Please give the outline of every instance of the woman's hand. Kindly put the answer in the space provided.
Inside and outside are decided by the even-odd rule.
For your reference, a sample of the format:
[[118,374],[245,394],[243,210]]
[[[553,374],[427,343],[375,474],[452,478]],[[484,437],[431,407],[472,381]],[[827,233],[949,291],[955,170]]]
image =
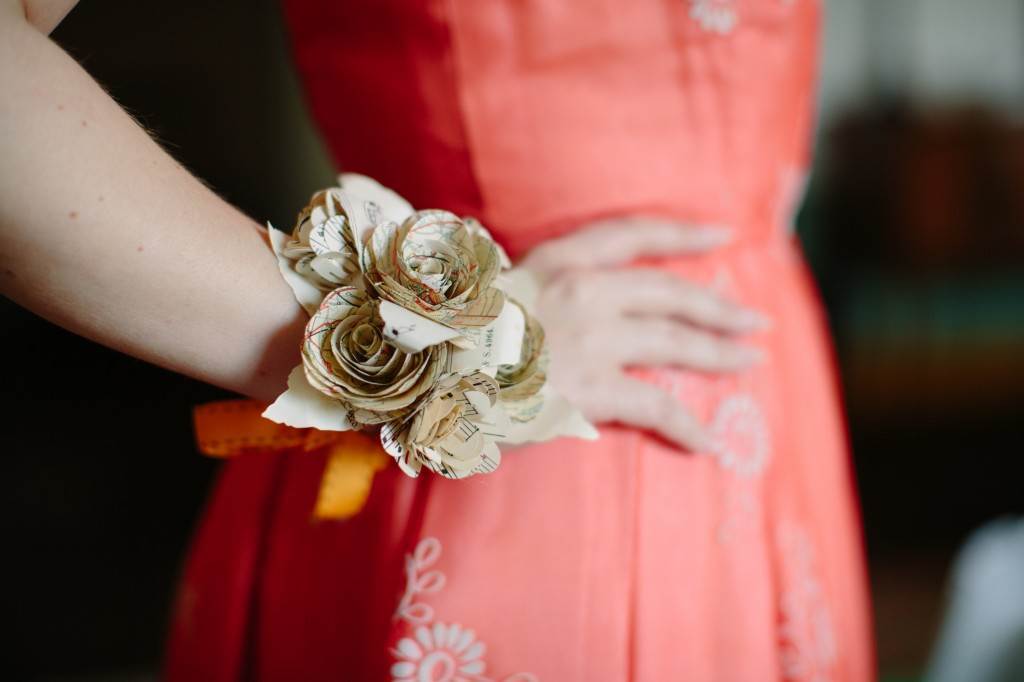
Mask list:
[[760,349],[737,342],[737,336],[765,327],[769,321],[761,314],[728,301],[707,288],[659,270],[621,267],[640,257],[704,253],[728,242],[730,231],[722,228],[689,226],[655,219],[633,218],[601,221],[569,235],[537,246],[521,264],[539,276],[542,283],[536,314],[544,327],[552,359],[550,377],[559,390],[593,422],[616,422],[653,431],[677,445],[696,451],[708,451],[712,443],[703,426],[678,402],[653,385],[627,376],[626,367],[670,365],[714,372],[736,372],[761,360]]

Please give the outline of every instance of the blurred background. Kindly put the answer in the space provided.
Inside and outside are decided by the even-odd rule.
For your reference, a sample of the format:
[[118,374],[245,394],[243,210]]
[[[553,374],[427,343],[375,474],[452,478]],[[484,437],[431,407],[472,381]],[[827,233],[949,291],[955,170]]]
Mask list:
[[[938,628],[954,555],[971,531],[994,519],[1024,512],[1024,489],[1018,467],[1024,406],[1024,0],[828,0],[816,165],[797,227],[822,289],[838,349],[867,535],[881,672],[888,681],[920,679]],[[4,543],[2,610],[11,626],[0,665],[6,679],[81,680],[151,680],[159,665],[164,627],[182,555],[218,465],[197,454],[191,437],[190,406],[223,396],[220,392],[100,348],[53,327],[3,300],[0,304],[2,351],[19,362],[5,374],[7,432],[0,520]],[[288,58],[277,5],[268,0],[152,4],[112,0],[82,3],[53,35],[184,164],[250,215],[288,226],[312,189],[329,183],[334,176],[309,123]]]

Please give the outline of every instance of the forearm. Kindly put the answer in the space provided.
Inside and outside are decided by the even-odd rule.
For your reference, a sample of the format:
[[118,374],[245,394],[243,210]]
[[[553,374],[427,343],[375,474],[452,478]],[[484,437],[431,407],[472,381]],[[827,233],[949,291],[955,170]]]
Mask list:
[[0,7],[0,235],[0,289],[7,296],[53,322],[106,345],[184,374],[258,398],[271,399],[284,385],[288,370],[298,363],[298,346],[304,316],[281,277],[256,224],[211,192],[165,153],[77,64],[5,2]]

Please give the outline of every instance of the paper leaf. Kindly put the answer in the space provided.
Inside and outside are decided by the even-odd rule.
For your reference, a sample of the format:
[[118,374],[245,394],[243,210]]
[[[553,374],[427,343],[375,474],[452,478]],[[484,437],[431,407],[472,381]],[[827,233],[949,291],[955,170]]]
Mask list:
[[512,302],[506,300],[501,313],[494,323],[495,334],[494,363],[498,365],[513,364],[519,363],[526,322],[522,310]]
[[545,441],[560,437],[572,437],[588,440],[596,440],[600,437],[597,429],[584,418],[582,414],[550,386],[546,385],[541,391],[543,398],[543,405],[538,415],[528,422],[512,421],[503,442],[512,444]]
[[310,386],[305,376],[303,368],[300,364],[290,372],[288,379],[288,388],[261,414],[265,419],[297,428],[314,428],[324,431],[347,431],[353,428],[349,422],[345,408],[336,400],[332,399]]
[[283,255],[285,245],[290,239],[289,235],[273,228],[268,222],[268,231],[271,245],[277,259],[280,273],[293,292],[298,302],[310,315],[317,310],[324,295],[318,288],[294,270],[292,262]]

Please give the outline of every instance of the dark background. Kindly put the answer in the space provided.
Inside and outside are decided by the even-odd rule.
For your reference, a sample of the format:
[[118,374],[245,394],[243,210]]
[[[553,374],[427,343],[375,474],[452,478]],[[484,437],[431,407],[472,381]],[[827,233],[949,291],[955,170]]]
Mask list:
[[[1020,124],[1024,83],[1024,27],[1007,29],[1005,17],[1024,17],[1006,0],[965,3],[835,1],[827,28],[818,159],[798,228],[817,275],[836,337],[865,519],[875,601],[880,666],[892,679],[921,673],[941,611],[946,575],[955,551],[970,531],[998,516],[1024,511],[1019,472],[1024,366],[1024,131]],[[2,352],[10,360],[5,379],[6,452],[0,526],[4,541],[2,611],[11,629],[3,645],[6,679],[151,679],[157,668],[170,600],[185,547],[218,465],[196,453],[191,434],[190,407],[223,393],[78,339],[5,301],[0,302]],[[114,0],[82,4],[55,32],[54,36],[189,168],[250,215],[287,226],[312,189],[329,184],[332,174],[304,112],[288,59],[277,6],[268,0],[156,5]]]

